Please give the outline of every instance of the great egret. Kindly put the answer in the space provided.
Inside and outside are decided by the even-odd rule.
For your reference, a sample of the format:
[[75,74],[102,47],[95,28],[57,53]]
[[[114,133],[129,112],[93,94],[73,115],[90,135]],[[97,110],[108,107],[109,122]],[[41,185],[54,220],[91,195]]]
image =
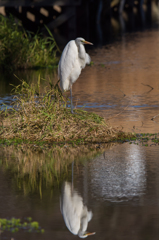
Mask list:
[[84,44],[88,44],[93,45],[93,44],[89,42],[82,38],[77,38],[74,40],[72,40],[68,42],[63,51],[59,62],[58,69],[58,74],[60,81],[60,86],[63,91],[65,91],[70,90],[71,100],[71,113],[73,113],[72,93],[72,87],[73,83],[77,80],[80,74],[82,69],[87,65],[85,64],[90,64],[91,60],[90,56],[86,53],[85,49]]
[[82,197],[74,190],[73,189],[71,183],[67,182],[65,182],[63,188],[60,204],[62,214],[66,225],[69,230],[72,234],[77,235],[81,238],[85,238],[90,235],[94,235],[96,233],[94,232],[90,233],[85,230],[87,230],[88,222],[92,219],[93,213],[92,215],[92,211],[88,211],[87,207],[85,206],[84,206]]

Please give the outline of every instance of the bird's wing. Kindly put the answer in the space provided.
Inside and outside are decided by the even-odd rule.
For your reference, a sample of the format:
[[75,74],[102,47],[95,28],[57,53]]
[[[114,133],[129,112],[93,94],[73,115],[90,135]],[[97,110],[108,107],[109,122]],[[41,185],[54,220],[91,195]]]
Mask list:
[[86,53],[85,64],[90,64],[91,60],[90,56],[88,56],[90,55]]
[[77,63],[78,53],[78,49],[74,40],[71,40],[66,46],[64,49],[62,54],[61,57],[58,68],[58,75],[62,84],[62,86],[63,90],[67,90],[64,86],[66,81],[68,80],[71,74],[73,69],[77,66],[74,65]]
[[76,191],[75,190],[72,194],[71,189],[71,184],[70,184],[67,182],[65,182],[64,188],[62,196],[61,207],[61,211],[66,225],[69,230],[72,234],[77,235],[80,228],[81,220],[81,213],[83,209],[83,203],[82,198],[78,195]]
[[87,216],[88,223],[91,219],[92,219],[93,215],[92,211],[88,211]]

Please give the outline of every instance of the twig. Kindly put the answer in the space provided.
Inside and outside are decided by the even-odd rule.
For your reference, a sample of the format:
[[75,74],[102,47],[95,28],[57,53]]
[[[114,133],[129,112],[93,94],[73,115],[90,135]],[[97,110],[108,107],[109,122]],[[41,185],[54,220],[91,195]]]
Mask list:
[[150,87],[152,89],[154,89],[152,86],[144,84],[145,83],[141,83],[142,85]]
[[106,119],[109,120],[119,115],[126,110],[129,106],[128,104],[127,107],[120,112],[114,116],[110,118]]
[[151,90],[147,92],[149,92],[153,90],[154,88],[152,86],[144,84],[145,83],[141,83],[143,85],[151,88]]
[[[127,95],[120,89],[118,89],[119,91],[123,93],[124,97]],[[115,88],[116,88],[113,84],[111,85]]]
[[152,117],[152,120],[151,118],[152,122],[158,115],[159,117],[159,114],[155,115],[157,116]]

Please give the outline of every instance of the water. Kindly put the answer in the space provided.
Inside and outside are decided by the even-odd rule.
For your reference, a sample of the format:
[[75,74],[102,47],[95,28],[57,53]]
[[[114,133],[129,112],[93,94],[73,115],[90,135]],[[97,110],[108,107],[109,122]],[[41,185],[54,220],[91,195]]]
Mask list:
[[126,131],[149,132],[158,132],[158,122],[159,118],[155,118],[156,122],[151,121],[152,117],[158,113],[159,105],[159,84],[158,80],[159,76],[158,65],[158,52],[159,36],[158,31],[146,31],[148,32],[133,33],[123,37],[122,41],[90,52],[92,59],[95,64],[94,67],[87,67],[80,77],[80,78],[74,85],[74,96],[89,108],[99,113],[107,119],[111,118],[109,122],[115,126],[121,125]]
[[[89,150],[85,147],[73,149],[67,147],[59,152],[52,149],[39,152],[34,149],[27,149],[24,145],[20,150],[12,146],[0,148],[0,218],[8,218],[17,217],[23,220],[27,217],[32,217],[33,221],[38,221],[41,227],[45,229],[45,234],[23,232],[13,233],[4,232],[0,234],[0,239],[51,239],[76,239],[75,230],[69,227],[74,223],[78,227],[78,219],[73,218],[74,210],[69,217],[69,225],[65,208],[66,202],[71,211],[79,205],[81,210],[85,205],[83,218],[86,230],[97,233],[87,238],[92,239],[131,240],[159,239],[159,173],[159,164],[158,160],[159,152],[158,144],[154,144],[150,142],[147,147],[130,143],[118,144],[112,143],[100,149]],[[83,107],[89,111],[95,111],[104,117],[113,127],[117,127],[126,131],[133,131],[139,133],[154,133],[159,132],[159,70],[158,66],[159,58],[159,33],[157,29],[123,35],[120,40],[100,48],[88,49],[94,65],[85,68],[80,77],[73,86],[74,105],[78,108]],[[51,80],[54,84],[57,80],[57,72],[49,70],[37,71],[14,72],[18,77],[24,79],[28,82],[37,81],[39,75],[47,80],[42,83],[44,87]],[[9,83],[17,85],[21,82],[16,77],[2,74],[0,85],[0,105],[3,101],[8,107],[13,97],[11,93],[12,87]],[[69,191],[74,195],[70,199]],[[88,216],[89,222],[87,222],[85,216]],[[153,121],[150,119],[158,115]],[[60,201],[62,205],[60,211]]]
[[[149,31],[125,34],[122,39],[118,42],[101,47],[88,50],[94,64],[93,66],[87,66],[82,72],[79,78],[73,86],[74,107],[83,107],[87,109],[98,113],[104,117],[115,127],[119,127],[126,131],[132,131],[140,133],[145,132],[156,133],[159,129],[159,115],[152,121],[151,119],[159,113],[159,72],[158,68],[159,54],[159,34],[157,30],[149,30]],[[36,71],[14,72],[18,77],[29,82],[36,82],[39,75],[47,81],[42,80],[44,88],[49,81],[55,84],[58,78],[56,68],[55,70],[47,69],[48,70]],[[10,82],[16,85],[20,83],[20,81],[16,77],[12,75],[12,78],[7,77],[7,82],[3,75],[1,82],[0,103],[3,101],[7,104],[11,97],[9,95],[12,87],[8,84]]]
[[[0,175],[0,214],[1,218],[8,218],[15,217],[24,219],[26,217],[30,216],[34,221],[38,221],[41,227],[45,229],[45,234],[20,232],[14,234],[5,232],[1,234],[1,239],[9,239],[12,237],[16,239],[53,239],[73,239],[78,238],[67,228],[65,223],[69,217],[70,224],[78,223],[78,218],[71,212],[71,208],[82,209],[85,204],[85,211],[89,212],[91,220],[86,224],[88,232],[96,232],[94,236],[89,236],[90,239],[136,239],[143,240],[152,238],[157,240],[159,236],[158,228],[159,212],[158,172],[159,168],[158,158],[159,152],[159,148],[153,145],[146,147],[139,145],[126,143],[124,144],[111,144],[106,147],[95,157],[89,157],[83,153],[82,161],[73,153],[70,155],[66,174],[63,181],[59,181],[59,185],[54,179],[45,178],[45,172],[43,169],[43,177],[40,173],[40,166],[38,170],[38,166],[43,160],[46,167],[53,154],[46,154],[28,151],[16,150],[11,146],[7,149],[1,151],[0,162],[1,160]],[[65,206],[71,204],[70,209],[71,215],[68,216]],[[60,208],[60,203],[65,218],[63,218]],[[71,164],[71,156],[74,161],[74,165]],[[56,165],[62,164],[58,161]],[[17,164],[12,164],[17,160]],[[34,161],[36,166],[32,166]],[[32,182],[32,187],[28,184]],[[69,191],[72,194],[70,198]],[[23,169],[21,164],[23,161]],[[32,164],[29,164],[29,159]],[[94,155],[96,154],[94,149]]]

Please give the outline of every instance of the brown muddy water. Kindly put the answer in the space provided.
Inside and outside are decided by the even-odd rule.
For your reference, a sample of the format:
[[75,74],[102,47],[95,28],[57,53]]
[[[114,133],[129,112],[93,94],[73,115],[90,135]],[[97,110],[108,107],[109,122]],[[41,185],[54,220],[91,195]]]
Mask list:
[[122,41],[116,43],[112,45],[104,47],[100,49],[94,49],[90,54],[95,66],[86,68],[81,75],[79,80],[74,85],[74,96],[87,108],[97,112],[110,121],[111,125],[115,126],[119,126],[126,131],[145,132],[149,132],[154,133],[159,131],[159,114],[154,121],[150,120],[159,113],[159,70],[158,66],[159,60],[159,35],[158,31],[150,31],[146,32],[133,34],[123,37]]
[[[78,211],[84,211],[81,226],[91,232],[97,232],[88,239],[127,240],[134,240],[159,239],[159,146],[149,141],[148,146],[127,143],[121,144],[114,143],[100,149],[88,152],[83,149],[78,152],[74,150],[62,150],[55,154],[49,151],[39,153],[26,149],[17,150],[13,147],[1,147],[0,156],[0,218],[8,218],[15,217],[23,219],[30,216],[34,220],[39,222],[40,226],[45,229],[45,233],[29,233],[22,231],[15,233],[2,232],[0,236],[1,239],[53,239],[57,240],[64,239],[77,239],[79,220]],[[108,119],[111,125],[118,127],[127,131],[133,131],[139,133],[159,133],[159,115],[152,121],[151,119],[159,113],[159,34],[157,30],[127,34],[119,41],[101,48],[96,48],[88,51],[94,64],[85,68],[80,77],[73,86],[74,106],[83,107],[87,110],[96,112]],[[1,78],[1,100],[5,101],[8,106],[11,98],[10,92],[11,88],[8,83],[12,79],[7,76],[6,80]],[[15,73],[21,78],[36,81],[39,72]],[[58,77],[49,70],[41,73],[42,77],[56,81]],[[12,83],[16,80],[13,78]]]

